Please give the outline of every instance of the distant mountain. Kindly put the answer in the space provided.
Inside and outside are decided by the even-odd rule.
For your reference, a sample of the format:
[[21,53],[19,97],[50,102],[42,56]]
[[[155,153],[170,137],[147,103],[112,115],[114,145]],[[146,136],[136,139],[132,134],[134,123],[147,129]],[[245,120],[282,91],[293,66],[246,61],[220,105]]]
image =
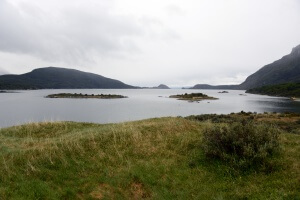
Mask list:
[[167,85],[163,84],[158,85],[160,86],[154,87],[152,88],[154,89],[170,89]]
[[248,89],[260,87],[268,85],[272,85],[286,83],[293,83],[300,82],[300,45],[296,46],[298,47],[293,48],[292,52],[288,55],[285,56],[279,60],[276,61],[271,64],[265,66],[253,74],[248,77],[245,81],[236,88],[241,89]]
[[206,84],[196,84],[196,85],[188,89],[234,89],[238,86],[236,85],[219,85],[215,86]]
[[70,69],[53,67],[49,67],[43,68],[36,69],[28,73],[23,74],[19,75],[0,75],[0,89],[63,89],[91,89],[95,88],[104,89],[122,89],[137,88],[126,84],[120,81],[104,77],[96,74],[79,71],[74,69]]
[[141,89],[170,89],[167,85],[161,84],[159,86],[151,87],[141,87]]
[[215,86],[204,84],[198,84],[189,89],[233,89],[248,90],[254,88],[258,88],[263,86],[279,84],[288,83],[295,83],[300,82],[300,45],[296,46],[298,47],[293,48],[291,53],[274,62],[263,67],[259,70],[253,74],[248,77],[242,84],[238,85],[219,85]]

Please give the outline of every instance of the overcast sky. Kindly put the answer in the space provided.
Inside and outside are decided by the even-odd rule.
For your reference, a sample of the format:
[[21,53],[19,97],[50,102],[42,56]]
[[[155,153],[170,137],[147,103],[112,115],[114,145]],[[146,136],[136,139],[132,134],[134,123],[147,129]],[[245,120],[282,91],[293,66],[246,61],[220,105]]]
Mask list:
[[239,84],[249,75],[265,65],[279,59],[290,52],[292,48],[300,44],[300,0],[125,0],[6,0],[0,0],[0,74],[7,73],[19,74],[28,72],[35,68],[51,66],[70,68],[96,73],[104,76],[120,80],[128,84],[142,86],[152,86],[164,83],[170,86],[191,86],[198,83],[219,84]]

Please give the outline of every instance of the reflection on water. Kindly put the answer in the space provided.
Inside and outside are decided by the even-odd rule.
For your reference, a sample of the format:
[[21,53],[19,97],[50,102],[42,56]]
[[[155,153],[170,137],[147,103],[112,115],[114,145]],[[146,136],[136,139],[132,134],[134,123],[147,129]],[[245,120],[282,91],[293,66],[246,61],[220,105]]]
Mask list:
[[[250,112],[296,112],[300,113],[300,102],[292,101],[287,98],[282,98],[248,94],[244,95],[244,91],[233,91],[229,90],[229,93],[218,93],[220,90],[187,90],[175,89],[167,90],[137,89],[129,90],[50,90],[20,91],[17,93],[0,93],[0,127],[5,127],[29,122],[50,121],[74,121],[104,123],[109,123],[136,120],[156,117],[173,116],[183,116],[212,113],[225,114],[243,111]],[[130,97],[125,99],[51,99],[43,98],[49,94],[62,93],[62,92],[96,94],[118,94]],[[193,92],[201,92],[211,96],[219,98],[219,100],[205,100],[198,103],[194,102],[192,103],[169,98],[168,96],[176,94],[190,93]]]

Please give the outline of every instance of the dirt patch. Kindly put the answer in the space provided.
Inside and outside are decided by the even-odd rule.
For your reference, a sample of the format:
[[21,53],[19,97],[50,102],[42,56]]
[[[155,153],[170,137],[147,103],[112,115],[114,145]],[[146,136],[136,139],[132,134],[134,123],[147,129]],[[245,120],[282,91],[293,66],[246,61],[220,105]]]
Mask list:
[[132,197],[132,199],[145,199],[150,197],[150,193],[146,191],[145,187],[144,187],[143,183],[137,182],[135,182],[131,184],[130,189]]
[[112,197],[113,192],[111,187],[107,184],[100,184],[94,191],[90,193],[91,197],[95,199],[103,199],[105,196]]

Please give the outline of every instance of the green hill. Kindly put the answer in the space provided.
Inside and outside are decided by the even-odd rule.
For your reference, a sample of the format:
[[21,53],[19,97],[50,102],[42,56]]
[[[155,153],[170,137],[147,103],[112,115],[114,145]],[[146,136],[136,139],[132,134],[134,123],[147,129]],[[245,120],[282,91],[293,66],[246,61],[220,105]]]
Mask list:
[[0,76],[0,89],[80,89],[78,88],[87,89],[91,89],[95,88],[104,89],[117,89],[136,88],[133,86],[127,85],[120,81],[104,77],[100,75],[89,73],[84,72],[72,69],[61,68],[51,67],[43,68],[36,69],[28,73],[19,75],[4,75]]

